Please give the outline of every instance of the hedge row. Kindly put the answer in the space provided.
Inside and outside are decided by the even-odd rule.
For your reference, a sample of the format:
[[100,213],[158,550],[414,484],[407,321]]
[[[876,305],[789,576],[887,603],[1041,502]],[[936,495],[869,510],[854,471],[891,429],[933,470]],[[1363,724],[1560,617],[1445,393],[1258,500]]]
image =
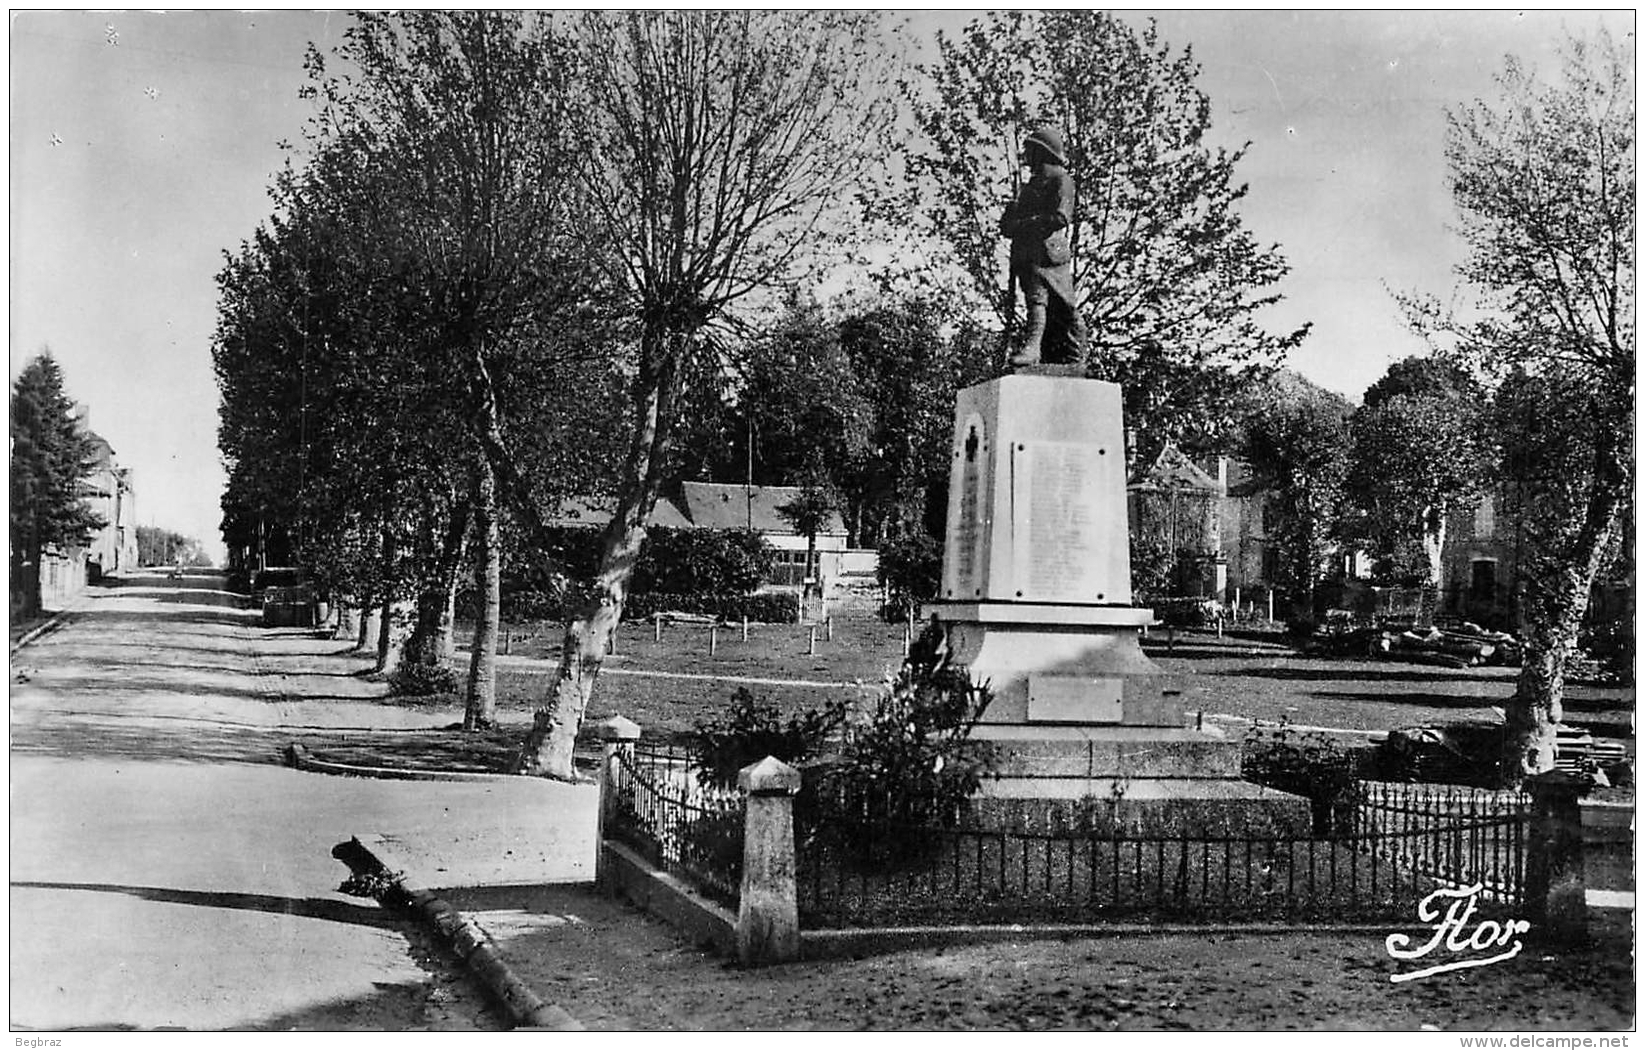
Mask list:
[[1155,598],[1143,603],[1154,611],[1155,618],[1169,626],[1187,628],[1207,627],[1212,626],[1223,617],[1224,611],[1220,601],[1206,597],[1176,597],[1172,598]]
[[672,612],[715,617],[726,622],[739,622],[745,617],[754,623],[795,623],[799,618],[800,596],[793,592],[777,592],[748,595],[683,594],[677,593],[651,592],[629,596],[624,607],[624,618],[631,620],[647,620],[655,614]]
[[[624,620],[647,620],[657,613],[681,613],[715,617],[727,622],[739,622],[746,616],[751,623],[794,623],[799,617],[799,595],[790,591],[748,595],[691,593],[647,592],[628,596],[624,606]],[[563,622],[571,612],[562,595],[532,590],[521,590],[503,595],[501,614],[504,622]],[[472,590],[459,594],[457,610],[459,618],[470,621],[478,617]]]

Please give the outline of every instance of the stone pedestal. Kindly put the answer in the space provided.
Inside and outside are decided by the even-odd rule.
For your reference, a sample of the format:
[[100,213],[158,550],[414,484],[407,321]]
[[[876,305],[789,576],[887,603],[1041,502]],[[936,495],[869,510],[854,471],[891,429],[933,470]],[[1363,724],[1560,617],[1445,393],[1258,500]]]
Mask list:
[[[964,390],[958,395],[940,600],[925,607],[945,626],[952,659],[967,666],[974,680],[989,682],[994,698],[973,736],[998,744],[1005,760],[982,794],[1002,798],[1076,799],[1091,795],[1145,810],[1197,808],[1196,819],[1277,796],[1240,780],[1240,743],[1190,723],[1177,688],[1140,649],[1139,631],[1153,619],[1151,610],[1132,607],[1120,387],[1100,380],[1016,372]],[[1306,828],[1306,802],[1279,796],[1295,803]]]

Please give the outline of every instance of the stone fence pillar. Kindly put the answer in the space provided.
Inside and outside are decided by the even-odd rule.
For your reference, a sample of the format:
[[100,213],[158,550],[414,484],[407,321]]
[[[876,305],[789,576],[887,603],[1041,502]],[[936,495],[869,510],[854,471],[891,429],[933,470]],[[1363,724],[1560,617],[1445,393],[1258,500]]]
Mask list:
[[620,716],[613,716],[596,725],[596,732],[602,743],[602,758],[599,782],[599,795],[597,821],[595,885],[598,889],[608,894],[612,891],[606,869],[605,842],[615,817],[618,800],[619,761],[632,758],[635,743],[640,737],[641,729],[637,724]]
[[1574,944],[1587,938],[1587,913],[1581,801],[1583,785],[1558,771],[1526,780],[1525,788],[1531,797],[1531,812],[1527,836],[1525,886],[1527,914],[1534,935],[1554,944]]
[[796,769],[770,756],[739,771],[738,782],[747,797],[742,878],[736,939],[739,961],[747,966],[799,959],[800,935],[797,914],[796,864],[792,799],[801,787],[802,774]]

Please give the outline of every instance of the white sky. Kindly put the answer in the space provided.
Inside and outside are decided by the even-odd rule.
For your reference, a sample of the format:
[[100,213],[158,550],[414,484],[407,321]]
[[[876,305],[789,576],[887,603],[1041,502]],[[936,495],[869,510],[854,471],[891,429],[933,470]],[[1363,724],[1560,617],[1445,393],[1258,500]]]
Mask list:
[[[139,521],[197,536],[220,553],[218,501],[225,477],[216,450],[216,389],[209,356],[217,296],[213,279],[223,260],[271,210],[264,190],[282,161],[279,140],[297,141],[309,106],[297,99],[306,42],[334,45],[350,21],[342,12],[13,12],[10,17],[10,374],[48,344],[63,368],[70,396],[89,405],[92,425],[135,472]],[[1238,173],[1251,186],[1243,214],[1259,242],[1279,243],[1294,269],[1269,325],[1278,331],[1312,319],[1314,331],[1290,364],[1323,386],[1357,398],[1393,361],[1422,349],[1401,327],[1386,288],[1448,294],[1461,247],[1446,229],[1453,215],[1444,182],[1443,107],[1494,95],[1493,77],[1510,51],[1540,69],[1552,69],[1564,28],[1587,34],[1603,23],[1617,37],[1634,30],[1632,11],[1487,12],[1245,11],[1157,12],[1162,37],[1175,48],[1191,45],[1213,106],[1213,142],[1253,145]],[[917,35],[964,24],[964,13],[924,11],[910,16]]]

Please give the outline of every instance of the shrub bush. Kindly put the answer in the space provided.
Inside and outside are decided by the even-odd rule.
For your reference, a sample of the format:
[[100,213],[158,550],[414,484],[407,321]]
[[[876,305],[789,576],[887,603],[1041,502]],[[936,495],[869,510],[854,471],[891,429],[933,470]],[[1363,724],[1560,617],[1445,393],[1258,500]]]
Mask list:
[[456,692],[458,688],[457,674],[445,665],[430,665],[414,662],[406,662],[401,664],[389,678],[390,694],[397,696],[429,696]]
[[877,576],[880,583],[888,592],[889,600],[880,612],[887,622],[895,623],[906,619],[911,609],[917,609],[919,604],[937,597],[941,582],[942,543],[923,531],[885,540],[879,547]]
[[[910,655],[868,714],[845,725],[842,747],[834,762],[820,772],[806,823],[859,864],[885,865],[917,858],[938,840],[919,835],[919,827],[953,823],[998,758],[992,747],[970,739],[970,733],[993,697],[986,684],[973,684],[968,669],[947,662],[939,629],[934,623],[911,648]],[[861,822],[880,825],[882,829],[864,834]],[[883,829],[887,823],[897,826],[894,832]]]
[[631,590],[638,593],[745,595],[756,590],[771,576],[775,563],[775,552],[759,533],[746,530],[719,530],[655,528],[649,531],[636,568]]
[[701,784],[734,787],[740,770],[769,756],[796,765],[819,755],[829,735],[835,732],[845,719],[848,705],[844,699],[783,719],[775,705],[760,699],[743,686],[736,689],[730,707],[722,717],[697,721],[686,744]]
[[[772,574],[776,553],[759,534],[743,530],[653,529],[649,531],[630,583],[630,609],[638,596],[660,593],[674,602],[691,601],[677,596],[694,596],[697,608],[651,605],[633,616],[642,617],[661,607],[741,619],[742,609],[720,614],[717,609],[738,598],[748,598]],[[577,587],[594,579],[600,557],[601,531],[591,527],[560,527],[548,531],[555,543],[551,554],[570,576],[556,577],[532,562],[530,554],[517,555],[515,564],[506,567],[501,588],[501,618],[506,621],[564,621],[574,610]],[[458,593],[458,615],[470,621],[478,616],[477,595],[471,582],[465,581]],[[779,622],[768,603],[755,602],[749,620]],[[797,614],[792,610],[785,619],[792,621]]]
[[1633,683],[1636,640],[1633,621],[1621,619],[1594,625],[1585,629],[1579,634],[1579,647],[1583,654],[1595,662],[1602,678],[1623,683]]
[[1170,626],[1180,628],[1197,628],[1214,626],[1223,616],[1223,607],[1217,600],[1205,597],[1154,599],[1148,603],[1157,618]]
[[1324,835],[1347,830],[1352,817],[1355,784],[1371,757],[1369,750],[1347,750],[1337,738],[1318,731],[1301,731],[1284,724],[1277,727],[1253,726],[1243,741],[1242,776],[1245,780],[1310,799],[1315,835]]
[[744,616],[752,623],[794,623],[799,619],[800,599],[796,592],[771,592],[748,595],[645,593],[630,596],[624,606],[624,618],[630,620],[649,620],[655,613],[675,612],[714,617],[726,622],[740,621]]
[[1176,556],[1164,538],[1131,536],[1129,546],[1132,593],[1138,603],[1152,604],[1169,594],[1172,573],[1175,566]]

